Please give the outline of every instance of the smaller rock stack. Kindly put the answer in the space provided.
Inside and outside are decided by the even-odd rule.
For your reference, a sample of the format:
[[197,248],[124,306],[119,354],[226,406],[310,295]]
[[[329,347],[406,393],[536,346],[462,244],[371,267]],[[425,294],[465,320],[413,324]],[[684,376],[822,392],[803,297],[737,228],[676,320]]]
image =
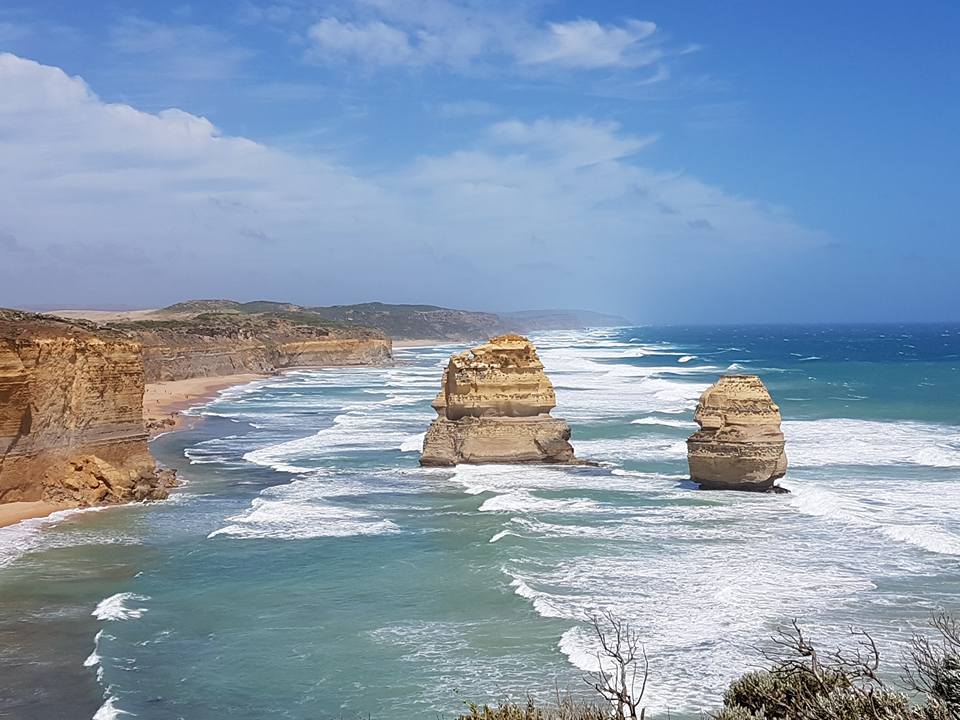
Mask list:
[[533,345],[527,338],[517,335],[503,335],[465,352],[452,356],[443,374],[442,387],[433,404],[438,416],[427,431],[420,461],[422,465],[447,466],[462,463],[562,463],[575,462],[573,449],[569,442],[570,428],[564,420],[548,415],[557,402],[554,391]]
[[780,412],[762,381],[755,375],[724,375],[701,395],[694,418],[701,428],[687,440],[690,477],[704,489],[720,489],[758,491],[762,492],[774,489],[774,481],[784,476],[787,469],[784,437],[782,433]]

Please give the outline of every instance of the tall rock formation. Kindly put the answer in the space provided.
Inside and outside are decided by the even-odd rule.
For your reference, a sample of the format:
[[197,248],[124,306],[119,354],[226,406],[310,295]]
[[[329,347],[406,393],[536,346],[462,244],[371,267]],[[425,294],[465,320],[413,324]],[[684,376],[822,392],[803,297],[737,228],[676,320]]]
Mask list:
[[158,471],[148,448],[142,413],[144,378],[140,344],[124,336],[44,316],[0,310],[0,502],[43,500],[75,505],[163,498],[174,481],[172,471]]
[[452,356],[443,374],[442,387],[433,404],[438,416],[427,431],[420,461],[422,465],[447,466],[459,463],[563,463],[575,461],[568,424],[564,420],[548,415],[556,403],[556,395],[533,345],[527,338],[517,335],[503,335],[465,352]]
[[787,467],[784,437],[782,433],[780,412],[762,381],[755,375],[724,375],[701,395],[694,417],[701,428],[687,440],[690,477],[704,489],[721,489],[767,491],[774,487],[774,481],[785,474]]

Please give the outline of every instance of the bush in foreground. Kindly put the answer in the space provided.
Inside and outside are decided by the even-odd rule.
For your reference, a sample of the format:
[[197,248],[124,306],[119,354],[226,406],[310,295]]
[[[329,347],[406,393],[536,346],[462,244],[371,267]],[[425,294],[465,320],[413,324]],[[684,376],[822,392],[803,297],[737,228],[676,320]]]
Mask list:
[[[933,617],[934,637],[914,636],[902,667],[903,688],[889,687],[880,675],[881,656],[872,638],[866,632],[852,630],[853,647],[826,651],[813,644],[796,622],[773,638],[773,651],[764,654],[771,666],[766,670],[750,672],[733,681],[724,695],[723,707],[707,717],[717,720],[960,720],[960,621],[944,613]],[[643,720],[647,709],[641,705],[648,680],[648,659],[636,634],[627,625],[610,614],[590,618],[601,648],[597,656],[599,670],[584,679],[603,698],[599,703],[585,703],[568,696],[558,698],[557,704],[540,706],[530,699],[524,704],[505,703],[494,708],[471,704],[463,720]]]

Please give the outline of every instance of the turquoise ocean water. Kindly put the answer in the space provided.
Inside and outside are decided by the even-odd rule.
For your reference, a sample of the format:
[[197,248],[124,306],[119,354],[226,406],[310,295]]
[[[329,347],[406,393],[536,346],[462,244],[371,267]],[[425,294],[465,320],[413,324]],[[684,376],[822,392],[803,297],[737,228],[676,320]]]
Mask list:
[[[195,412],[208,418],[195,430],[160,437],[152,443],[157,458],[179,469],[187,484],[167,503],[75,513],[0,530],[0,718],[197,719],[431,718],[456,715],[464,701],[553,695],[556,687],[584,693],[581,675],[595,663],[584,613],[606,607],[631,622],[644,638],[651,665],[649,704],[681,718],[715,706],[728,680],[759,662],[757,649],[777,626],[797,616],[821,638],[839,641],[851,624],[871,631],[894,669],[902,641],[938,607],[960,612],[960,327],[932,326],[640,328],[549,334],[535,338],[558,395],[556,414],[570,420],[577,454],[603,465],[579,468],[494,466],[420,470],[417,453],[444,362],[455,346],[398,350],[393,368],[300,370],[233,389]],[[782,407],[789,460],[788,495],[701,492],[686,480],[685,445],[697,397],[721,372],[758,372]]]

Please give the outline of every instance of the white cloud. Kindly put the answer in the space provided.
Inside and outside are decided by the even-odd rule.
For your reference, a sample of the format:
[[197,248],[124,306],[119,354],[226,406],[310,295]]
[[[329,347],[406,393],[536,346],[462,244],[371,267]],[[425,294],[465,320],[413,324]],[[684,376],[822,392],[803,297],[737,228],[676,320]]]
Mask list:
[[[691,283],[729,282],[716,267],[736,256],[740,272],[754,272],[750,257],[772,257],[822,240],[778,209],[728,194],[683,173],[664,173],[643,167],[634,157],[652,140],[625,135],[615,124],[585,119],[493,123],[472,145],[443,155],[425,156],[388,172],[360,172],[321,156],[285,152],[245,138],[224,135],[208,120],[174,108],[155,114],[100,100],[81,79],[8,53],[0,56],[0,148],[0,234],[30,252],[8,253],[0,264],[0,304],[72,301],[130,303],[166,301],[189,296],[269,296],[309,302],[345,302],[375,298],[431,301],[472,307],[574,305],[626,306],[675,278]],[[552,271],[531,277],[528,268],[548,266]],[[50,297],[69,290],[76,297]]]
[[494,143],[524,147],[530,150],[543,150],[551,157],[573,167],[626,158],[638,152],[656,140],[653,136],[643,138],[623,135],[616,123],[603,123],[584,118],[560,121],[541,119],[529,124],[515,120],[501,122],[494,125],[487,131]]
[[441,0],[410,1],[406,0],[366,0],[345,11],[350,20],[339,17],[328,17],[310,26],[308,36],[313,44],[307,56],[319,62],[350,60],[374,66],[442,66],[458,69],[498,64],[530,70],[549,67],[584,70],[656,66],[671,54],[656,36],[656,23],[629,18],[618,25],[605,25],[591,19],[543,23],[521,14],[519,8],[509,9],[496,5],[470,5]]
[[327,18],[311,26],[309,36],[314,43],[309,55],[315,59],[354,60],[381,65],[400,65],[417,61],[418,55],[410,43],[406,33],[379,21],[370,22],[361,25],[340,21],[334,18]]
[[656,23],[637,20],[628,20],[621,26],[605,26],[593,20],[582,19],[563,23],[549,23],[547,29],[536,34],[530,43],[518,48],[518,59],[524,64],[554,64],[562,67],[581,68],[587,69],[620,66],[629,67],[649,65],[663,58],[662,50],[643,46],[643,41],[653,36],[657,29]]

